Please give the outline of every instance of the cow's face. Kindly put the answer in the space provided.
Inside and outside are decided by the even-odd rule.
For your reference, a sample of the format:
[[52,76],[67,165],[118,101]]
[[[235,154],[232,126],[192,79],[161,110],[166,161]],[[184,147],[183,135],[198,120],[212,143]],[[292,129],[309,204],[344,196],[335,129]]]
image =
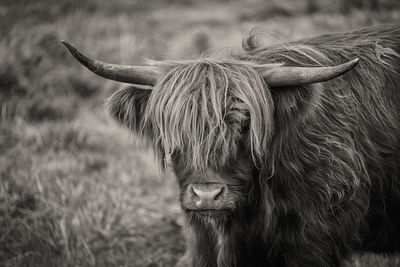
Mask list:
[[189,214],[197,216],[209,216],[232,215],[239,209],[245,206],[253,188],[256,165],[266,152],[268,142],[273,130],[272,115],[273,105],[271,96],[261,76],[248,65],[232,63],[217,63],[205,60],[171,66],[160,81],[152,91],[129,88],[119,91],[108,100],[109,109],[114,116],[148,141],[162,162],[170,155],[172,166],[176,174],[181,189],[180,198],[183,209]]
[[172,165],[180,187],[180,200],[183,210],[192,217],[231,217],[236,215],[244,208],[248,207],[253,196],[254,186],[258,186],[258,181],[257,170],[255,166],[250,152],[246,145],[248,142],[244,141],[239,147],[238,154],[229,158],[225,164],[218,169],[210,168],[204,170],[200,170],[187,166],[187,161],[185,156],[178,151],[174,152],[171,157]]

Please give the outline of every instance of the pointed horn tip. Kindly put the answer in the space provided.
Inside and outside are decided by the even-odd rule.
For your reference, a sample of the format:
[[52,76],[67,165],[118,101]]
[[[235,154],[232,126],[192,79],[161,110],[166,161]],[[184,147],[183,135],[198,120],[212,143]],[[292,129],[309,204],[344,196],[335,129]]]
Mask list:
[[60,40],[60,43],[67,47],[69,44],[68,42],[64,40]]
[[345,67],[344,73],[345,72],[352,70],[359,62],[359,58],[354,58],[356,59],[353,59],[341,65],[344,67]]
[[359,58],[356,58],[352,60],[351,59],[350,64],[354,66],[353,67],[357,65],[359,62]]
[[60,40],[61,44],[62,44],[68,49],[70,53],[74,54],[74,53],[76,50],[76,48],[71,45],[71,44],[66,41],[62,40]]

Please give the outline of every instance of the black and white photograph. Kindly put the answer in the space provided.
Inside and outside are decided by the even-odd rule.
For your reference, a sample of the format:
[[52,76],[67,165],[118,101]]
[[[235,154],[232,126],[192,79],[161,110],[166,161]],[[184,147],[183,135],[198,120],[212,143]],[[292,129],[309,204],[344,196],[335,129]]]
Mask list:
[[0,267],[400,267],[400,0],[56,0],[0,0]]

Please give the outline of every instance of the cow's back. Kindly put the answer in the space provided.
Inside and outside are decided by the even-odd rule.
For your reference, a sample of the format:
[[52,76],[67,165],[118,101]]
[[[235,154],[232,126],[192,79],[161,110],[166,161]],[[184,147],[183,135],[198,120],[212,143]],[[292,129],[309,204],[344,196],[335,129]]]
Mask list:
[[[400,223],[400,26],[386,25],[361,30],[351,33],[328,35],[306,40],[299,43],[313,47],[334,61],[340,63],[353,58],[359,58],[360,62],[353,70],[338,79],[325,83],[322,100],[327,105],[331,105],[333,117],[336,113],[344,116],[336,119],[343,120],[349,119],[354,124],[350,130],[354,137],[354,147],[362,158],[369,176],[370,186],[370,196],[369,207],[362,233],[363,249],[378,252],[400,251],[400,231],[398,227]],[[348,105],[349,114],[341,114],[342,106],[335,111],[335,103]],[[348,100],[343,102],[342,97]]]
[[[276,99],[288,97],[288,90],[293,90],[293,95],[297,94],[305,101],[315,101],[304,109],[313,115],[303,117],[300,122],[290,123],[285,122],[277,125],[278,136],[284,134],[289,137],[279,142],[277,163],[281,162],[281,168],[277,175],[279,179],[285,179],[284,166],[294,165],[298,169],[307,169],[307,159],[301,167],[302,157],[306,151],[311,159],[314,152],[324,158],[309,164],[308,168],[312,170],[312,164],[326,165],[326,171],[341,172],[341,168],[347,168],[347,175],[353,176],[347,183],[354,185],[355,195],[352,201],[357,205],[368,207],[355,212],[355,216],[365,213],[361,222],[363,249],[375,251],[400,251],[400,231],[396,229],[400,223],[400,25],[384,25],[364,29],[350,33],[325,35],[261,49],[249,49],[242,58],[260,63],[282,62],[292,66],[326,66],[340,64],[355,58],[360,58],[359,64],[352,70],[338,78],[317,85],[295,88],[271,88],[276,95]],[[281,130],[286,124],[295,129]],[[369,195],[357,195],[357,191],[363,193],[369,191]],[[314,95],[303,92],[307,90],[315,91]],[[277,106],[277,112],[286,108]],[[328,187],[334,187],[333,181]],[[335,163],[336,167],[328,166]],[[293,148],[302,152],[297,153]],[[284,91],[281,96],[280,90]]]
[[[312,46],[329,56],[336,62],[342,62],[354,58],[360,58],[359,65],[351,71],[338,79],[325,84],[324,92],[325,100],[334,103],[345,103],[350,106],[347,116],[339,119],[345,120],[349,118],[353,123],[354,147],[362,158],[368,173],[370,182],[370,204],[362,232],[363,249],[378,252],[400,251],[400,231],[398,227],[400,223],[400,27],[387,25],[370,28],[347,34],[327,35],[304,41],[304,45]],[[341,102],[338,97],[348,98],[348,102]]]

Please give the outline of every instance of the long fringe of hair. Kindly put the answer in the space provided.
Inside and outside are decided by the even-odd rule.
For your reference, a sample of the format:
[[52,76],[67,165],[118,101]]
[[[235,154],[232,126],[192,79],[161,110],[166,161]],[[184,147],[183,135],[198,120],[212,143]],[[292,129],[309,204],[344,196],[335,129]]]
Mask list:
[[164,153],[178,152],[183,154],[188,166],[195,169],[204,170],[209,167],[216,168],[223,166],[227,159],[237,153],[239,139],[243,137],[243,133],[247,131],[251,152],[254,162],[260,162],[265,155],[267,146],[273,131],[272,115],[273,103],[264,81],[254,69],[255,64],[239,62],[234,60],[224,61],[207,58],[202,58],[197,60],[184,62],[150,62],[160,68],[160,72],[166,73],[156,85],[148,101],[142,126],[142,130],[152,129],[152,144],[159,153],[160,159],[164,157]]

